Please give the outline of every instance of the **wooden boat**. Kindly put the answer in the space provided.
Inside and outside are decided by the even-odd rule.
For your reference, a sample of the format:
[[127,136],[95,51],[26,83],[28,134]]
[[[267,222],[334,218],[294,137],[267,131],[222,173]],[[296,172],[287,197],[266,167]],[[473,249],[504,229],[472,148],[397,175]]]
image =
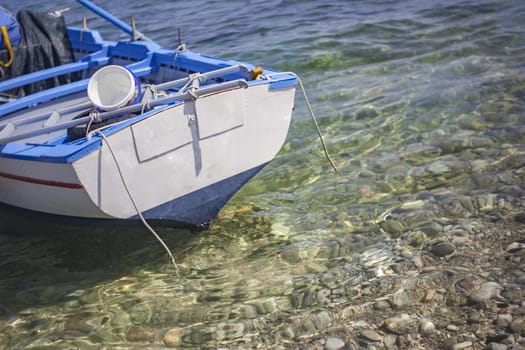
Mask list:
[[[292,114],[297,78],[293,73],[279,72],[266,68],[261,71],[252,64],[198,54],[179,46],[176,50],[163,48],[151,41],[134,39],[111,42],[102,39],[96,30],[68,27],[67,35],[74,61],[0,81],[0,93],[66,76],[75,77],[38,91],[15,98],[6,99],[0,106],[0,204],[55,216],[95,220],[137,220],[142,215],[145,219],[167,221],[174,224],[202,225],[211,221],[234,193],[273,159],[284,143]],[[143,35],[85,0],[79,1],[135,37]]]

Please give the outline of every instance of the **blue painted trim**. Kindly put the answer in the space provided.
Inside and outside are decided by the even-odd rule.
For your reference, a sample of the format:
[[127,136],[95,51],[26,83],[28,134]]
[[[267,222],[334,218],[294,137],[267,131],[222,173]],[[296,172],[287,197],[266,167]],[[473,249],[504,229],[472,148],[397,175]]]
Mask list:
[[81,144],[62,144],[58,145],[48,144],[23,144],[9,143],[3,146],[1,149],[0,157],[15,159],[34,161],[39,161],[51,163],[70,163],[92,152],[101,146],[101,139],[93,137],[90,141],[85,141]]
[[297,85],[298,83],[297,78],[294,78],[296,77],[290,75],[290,78],[286,78],[282,79],[281,77],[278,81],[275,81],[271,82],[269,88],[270,90],[283,88]]
[[[41,144],[33,143],[24,143],[24,144],[13,142],[0,146],[0,157],[15,159],[35,161],[40,161],[52,163],[71,163],[100,148],[102,144],[100,136],[95,135],[89,140],[83,138],[67,143],[63,143],[66,137],[65,135]],[[151,110],[145,113],[126,120],[109,127],[103,131],[104,136],[108,136],[121,130],[150,116],[174,105],[174,104]],[[181,101],[175,104],[181,104]]]

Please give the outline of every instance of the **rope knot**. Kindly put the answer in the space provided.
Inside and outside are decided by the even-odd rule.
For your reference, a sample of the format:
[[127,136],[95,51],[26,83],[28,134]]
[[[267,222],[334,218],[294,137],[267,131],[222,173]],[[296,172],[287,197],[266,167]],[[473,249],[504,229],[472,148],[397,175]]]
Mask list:
[[102,121],[101,117],[100,116],[100,112],[97,110],[93,110],[95,111],[90,112],[89,116],[90,118],[90,122],[94,122],[97,123]]

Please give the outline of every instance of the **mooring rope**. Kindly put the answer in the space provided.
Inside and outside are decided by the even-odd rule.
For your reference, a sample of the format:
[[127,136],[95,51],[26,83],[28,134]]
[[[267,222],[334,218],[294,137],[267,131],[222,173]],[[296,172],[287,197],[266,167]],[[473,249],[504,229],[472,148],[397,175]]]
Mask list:
[[[91,132],[87,131],[90,134],[98,134],[107,146],[114,161],[122,183],[132,204],[143,224],[153,235],[166,251],[169,256],[178,276],[180,277],[179,269],[174,257],[169,248],[158,234],[149,224],[144,217],[137,204],[126,182],[115,154],[109,142],[104,134],[99,129]],[[298,82],[310,116],[314,123],[316,129],[326,157],[334,171],[338,174],[338,170],[329,153],[319,126],[303,84],[300,78],[297,74],[290,72],[290,74],[294,75]],[[189,88],[190,82],[194,79],[190,79],[182,88]]]
[[112,149],[107,139],[104,134],[100,131],[96,131],[95,133],[101,136],[102,140],[104,141],[107,146],[114,161],[122,183],[129,197],[131,202],[135,209],[144,226],[149,230],[166,251],[169,256],[174,267],[176,271],[176,275],[180,278],[179,269],[174,257],[169,248],[166,244],[158,234],[148,223],[144,217],[142,213],[138,207],[132,195],[126,182],[119,164],[115,154]]
[[338,174],[339,172],[329,153],[324,140],[322,133],[318,124],[317,119],[313,111],[303,84],[299,76],[292,72],[288,73],[295,76],[299,83],[303,97],[311,118],[312,119],[316,129],[323,149],[326,157],[334,171]]

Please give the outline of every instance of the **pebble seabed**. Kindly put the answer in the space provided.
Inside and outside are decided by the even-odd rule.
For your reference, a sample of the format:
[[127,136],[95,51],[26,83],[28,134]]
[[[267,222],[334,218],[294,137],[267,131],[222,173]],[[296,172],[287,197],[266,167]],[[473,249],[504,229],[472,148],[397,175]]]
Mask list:
[[340,303],[327,305],[315,311],[285,319],[273,332],[258,335],[263,339],[271,339],[267,343],[282,343],[276,349],[519,349],[525,348],[525,276],[524,265],[525,251],[524,230],[519,223],[462,220],[459,224],[444,226],[446,240],[425,243],[420,250],[408,251],[401,247],[400,255],[387,267],[383,268],[382,276],[356,285],[351,283],[334,286],[330,290],[330,298],[342,300],[343,294],[348,299]]
[[[525,272],[524,268],[525,250],[524,229],[520,223],[523,218],[519,216],[509,222],[496,220],[476,221],[463,220],[453,225],[443,225],[444,235],[437,241],[429,240],[418,249],[414,248],[423,232],[409,234],[408,249],[399,243],[397,256],[387,260],[379,244],[374,251],[363,252],[366,257],[365,273],[379,275],[360,284],[356,274],[342,272],[321,274],[305,288],[303,299],[316,300],[320,307],[290,316],[279,312],[270,313],[263,319],[245,322],[244,327],[254,329],[234,345],[224,346],[225,349],[250,348],[299,349],[525,349]],[[370,260],[370,253],[391,262],[380,267]],[[265,323],[277,323],[269,329],[259,326]]]
[[[440,231],[439,240],[425,239],[432,230],[411,232],[406,235],[400,234],[390,253],[385,245],[380,243],[366,250],[350,261],[334,258],[331,263],[340,265],[341,269],[318,273],[294,282],[293,292],[289,292],[287,303],[299,308],[287,313],[282,301],[270,299],[244,305],[240,310],[244,321],[199,329],[173,328],[164,333],[162,340],[167,347],[194,347],[205,338],[218,340],[211,348],[225,349],[386,349],[525,349],[525,240],[524,215],[517,215],[509,218],[488,216],[484,219],[435,222],[432,229]],[[282,252],[282,258],[292,262],[298,261]]]
[[[286,264],[306,266],[311,273],[293,279],[274,295],[232,305],[213,319],[213,312],[193,309],[185,313],[182,307],[172,311],[169,305],[151,311],[134,304],[125,312],[110,312],[105,316],[89,310],[90,298],[97,298],[87,293],[74,302],[76,311],[79,303],[86,305],[86,312],[73,314],[64,322],[52,321],[42,313],[40,321],[21,321],[6,308],[0,308],[0,349],[15,349],[14,333],[27,328],[29,338],[34,338],[26,348],[37,349],[68,349],[74,346],[79,349],[161,349],[165,348],[210,349],[495,349],[525,349],[525,226],[525,215],[503,209],[494,201],[490,210],[475,218],[435,219],[418,229],[401,231],[404,215],[398,215],[398,224],[392,224],[393,212],[379,226],[385,241],[369,246],[349,257],[345,253],[344,242],[321,242],[310,258],[294,244],[280,251],[279,258]],[[406,214],[421,209],[421,203],[411,202],[403,206]],[[329,268],[315,268],[316,258],[326,261]],[[41,327],[46,326],[56,329],[45,333]],[[159,292],[159,304],[167,303]],[[125,292],[125,284],[119,290]],[[194,322],[203,319],[209,322]]]

